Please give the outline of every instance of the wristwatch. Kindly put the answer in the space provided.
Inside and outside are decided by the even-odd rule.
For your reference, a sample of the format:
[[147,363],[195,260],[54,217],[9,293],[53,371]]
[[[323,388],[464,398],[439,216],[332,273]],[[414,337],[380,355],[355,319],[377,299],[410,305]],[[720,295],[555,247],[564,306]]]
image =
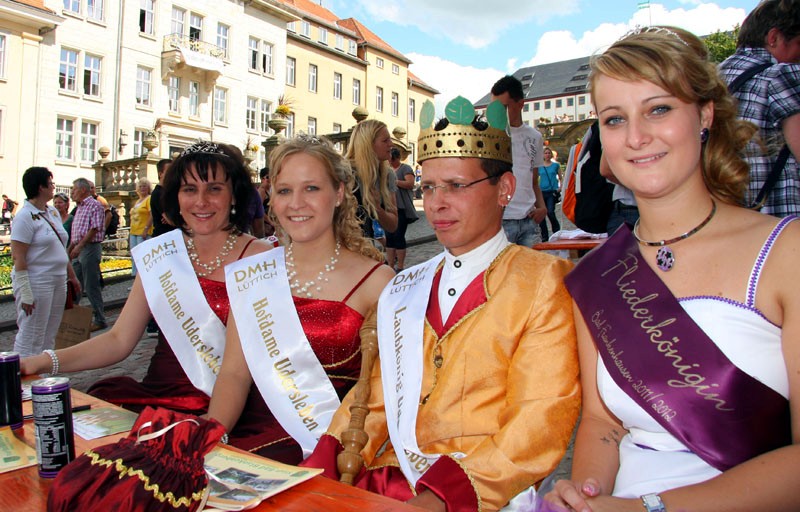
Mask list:
[[641,497],[644,506],[647,512],[667,512],[666,508],[659,495],[655,493],[643,495]]

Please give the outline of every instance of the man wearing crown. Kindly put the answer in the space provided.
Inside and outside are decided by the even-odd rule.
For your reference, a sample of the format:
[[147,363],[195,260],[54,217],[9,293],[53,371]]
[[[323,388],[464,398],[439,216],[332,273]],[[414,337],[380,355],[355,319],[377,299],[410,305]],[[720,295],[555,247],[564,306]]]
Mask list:
[[[487,121],[475,121],[475,108],[460,96],[447,105],[447,116],[432,129],[434,106],[428,101],[422,109],[418,160],[422,162],[422,188],[426,216],[446,252],[401,273],[384,289],[377,308],[377,328],[380,359],[373,368],[364,430],[370,437],[361,453],[366,464],[355,477],[356,486],[433,510],[497,510],[513,501],[530,506],[537,486],[555,469],[566,450],[580,407],[577,352],[570,297],[561,281],[572,265],[567,261],[509,243],[502,228],[503,210],[515,191],[510,142],[505,130],[506,112],[498,101],[487,107]],[[339,479],[335,456],[342,451],[342,433],[349,429],[351,406],[359,392],[358,386],[344,400],[328,430],[304,465],[324,468],[327,476]]]

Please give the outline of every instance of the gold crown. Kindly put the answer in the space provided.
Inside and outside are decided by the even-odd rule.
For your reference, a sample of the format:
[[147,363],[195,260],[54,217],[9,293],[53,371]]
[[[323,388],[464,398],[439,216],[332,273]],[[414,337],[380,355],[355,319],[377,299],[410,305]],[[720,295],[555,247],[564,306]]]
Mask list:
[[422,129],[418,138],[419,155],[417,161],[421,162],[428,159],[450,157],[493,159],[512,164],[511,140],[505,130],[507,125],[507,114],[504,106],[499,101],[494,101],[487,106],[486,120],[479,122],[486,127],[482,130],[472,124],[476,114],[473,104],[460,95],[448,103],[445,110],[445,116],[448,122],[444,128],[436,130],[432,127],[435,111],[433,104],[430,100],[426,101],[420,113],[420,122]]

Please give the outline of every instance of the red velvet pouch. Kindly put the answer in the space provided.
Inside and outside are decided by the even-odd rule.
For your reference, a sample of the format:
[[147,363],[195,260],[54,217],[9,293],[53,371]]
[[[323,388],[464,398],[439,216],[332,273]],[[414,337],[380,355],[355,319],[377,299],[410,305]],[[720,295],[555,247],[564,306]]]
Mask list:
[[202,509],[208,494],[208,480],[204,470],[204,457],[219,441],[225,430],[218,422],[161,408],[146,407],[138,417],[129,435],[115,443],[88,450],[61,470],[54,482],[48,497],[47,511],[69,511],[96,512],[113,510],[139,512],[172,511],[196,511]]

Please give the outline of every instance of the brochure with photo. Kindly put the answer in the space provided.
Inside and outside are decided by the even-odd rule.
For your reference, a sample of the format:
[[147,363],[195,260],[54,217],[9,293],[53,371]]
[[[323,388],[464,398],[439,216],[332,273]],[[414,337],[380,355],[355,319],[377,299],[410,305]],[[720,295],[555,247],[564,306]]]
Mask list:
[[204,510],[214,509],[236,511],[253,508],[265,499],[322,473],[323,469],[303,468],[284,464],[244,452],[236,451],[223,447],[217,447],[206,456],[205,468],[209,478],[210,495]]
[[36,453],[34,449],[28,446],[21,440],[15,436],[10,426],[0,427],[0,473],[23,468],[37,464]]

